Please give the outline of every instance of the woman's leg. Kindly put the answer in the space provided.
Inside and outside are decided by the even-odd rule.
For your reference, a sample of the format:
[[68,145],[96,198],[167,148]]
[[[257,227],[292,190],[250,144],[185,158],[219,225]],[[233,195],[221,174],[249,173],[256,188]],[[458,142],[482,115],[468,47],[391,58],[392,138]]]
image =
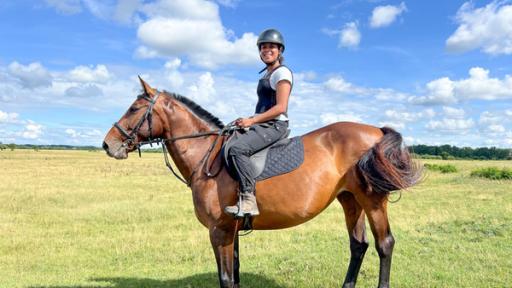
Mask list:
[[228,152],[229,158],[234,165],[237,172],[240,183],[240,190],[242,197],[243,205],[231,206],[226,207],[225,211],[230,214],[238,214],[240,207],[243,214],[250,214],[254,216],[259,214],[254,195],[255,185],[255,176],[250,161],[250,156],[272,144],[279,140],[286,132],[287,125],[282,123],[262,123],[253,126],[247,131],[240,133]]

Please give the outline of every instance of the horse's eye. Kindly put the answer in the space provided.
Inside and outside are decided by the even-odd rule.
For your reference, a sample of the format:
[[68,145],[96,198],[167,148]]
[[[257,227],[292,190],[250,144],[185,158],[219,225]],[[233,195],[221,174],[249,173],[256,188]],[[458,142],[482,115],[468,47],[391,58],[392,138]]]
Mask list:
[[130,107],[129,111],[130,113],[134,113],[140,109],[139,107]]

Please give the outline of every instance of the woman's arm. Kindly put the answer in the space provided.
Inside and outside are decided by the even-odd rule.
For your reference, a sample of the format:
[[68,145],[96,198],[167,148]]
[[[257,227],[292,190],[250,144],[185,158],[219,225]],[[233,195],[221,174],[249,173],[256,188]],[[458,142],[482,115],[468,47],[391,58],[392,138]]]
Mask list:
[[291,91],[291,83],[287,80],[283,79],[276,84],[276,104],[268,110],[261,114],[257,114],[250,118],[239,118],[235,123],[236,125],[244,128],[259,123],[274,119],[280,115],[287,112],[290,93]]

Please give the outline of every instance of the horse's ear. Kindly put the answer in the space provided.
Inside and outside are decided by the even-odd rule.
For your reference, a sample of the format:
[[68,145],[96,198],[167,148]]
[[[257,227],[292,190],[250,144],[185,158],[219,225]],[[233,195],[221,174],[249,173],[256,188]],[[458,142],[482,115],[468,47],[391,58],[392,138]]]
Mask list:
[[148,95],[153,95],[154,93],[154,89],[148,84],[139,76],[138,77],[139,79],[144,92]]

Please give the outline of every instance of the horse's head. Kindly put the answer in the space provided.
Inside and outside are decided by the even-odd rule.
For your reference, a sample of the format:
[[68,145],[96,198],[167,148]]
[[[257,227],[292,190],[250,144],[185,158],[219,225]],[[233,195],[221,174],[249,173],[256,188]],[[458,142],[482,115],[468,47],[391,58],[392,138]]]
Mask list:
[[163,132],[163,126],[161,122],[159,103],[162,103],[163,97],[159,97],[159,92],[152,88],[143,80],[139,77],[144,92],[138,96],[118,122],[114,123],[113,127],[110,129],[104,139],[103,148],[109,156],[119,159],[127,159],[128,153],[135,150],[141,142],[156,138],[160,138]]

